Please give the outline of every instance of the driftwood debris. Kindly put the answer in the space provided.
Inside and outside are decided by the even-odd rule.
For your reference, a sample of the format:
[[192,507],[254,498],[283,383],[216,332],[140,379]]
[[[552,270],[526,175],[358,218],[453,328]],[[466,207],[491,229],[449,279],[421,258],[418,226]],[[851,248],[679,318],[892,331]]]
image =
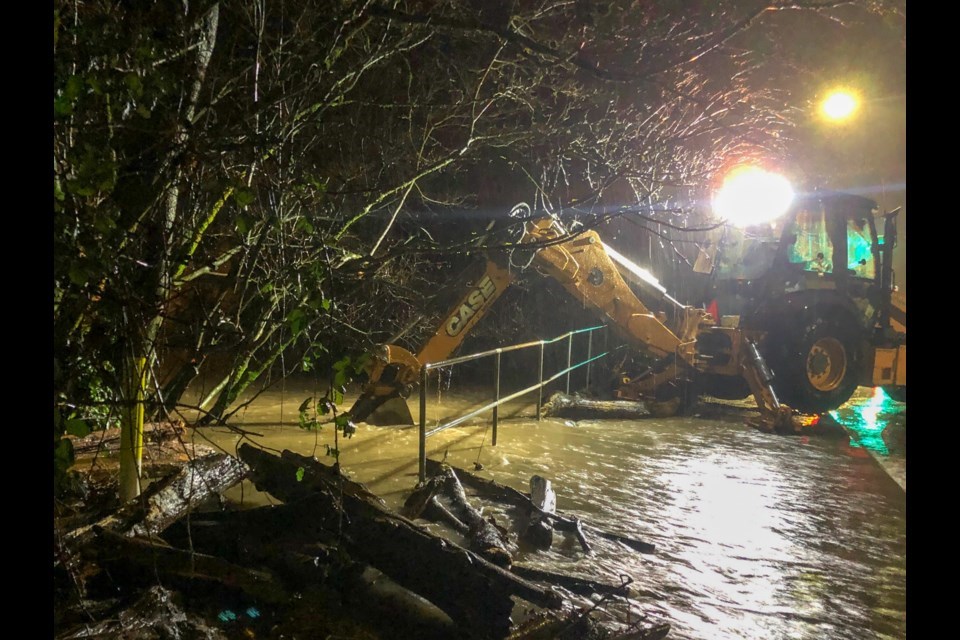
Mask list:
[[445,523],[459,533],[468,537],[470,533],[470,527],[442,504],[436,495],[442,491],[445,479],[443,476],[432,476],[421,486],[414,489],[405,501],[401,514],[409,519],[414,520],[421,517],[432,521]]
[[191,542],[194,549],[203,553],[219,555],[237,564],[264,567],[280,579],[289,590],[331,602],[341,602],[354,610],[363,612],[362,618],[365,624],[388,627],[386,637],[414,637],[426,640],[444,640],[459,637],[451,619],[443,611],[366,564],[352,558],[338,549],[339,540],[335,533],[304,524],[303,502],[294,502],[234,511],[212,512],[192,517],[190,523],[182,521],[164,533],[165,539],[181,546]]
[[[583,534],[584,530],[591,534],[623,544],[641,553],[655,553],[655,545],[641,540],[605,531],[589,525],[583,525],[579,519],[566,516],[559,512],[550,517],[555,529],[563,531],[571,531],[578,534],[581,544],[588,552],[589,546]],[[480,494],[523,508],[536,508],[531,501],[530,496],[513,488],[473,474],[463,469],[452,467],[465,486],[469,486]],[[428,473],[433,473],[440,468],[441,463],[427,458],[426,464]]]
[[247,467],[236,458],[222,453],[212,453],[192,460],[178,472],[150,486],[137,498],[122,506],[119,510],[95,523],[67,533],[64,538],[68,545],[80,547],[93,539],[95,527],[125,536],[155,536],[191,510],[241,481],[246,474]]
[[[478,553],[488,560],[499,566],[507,568],[512,564],[512,558],[506,537],[474,507],[468,501],[463,487],[452,468],[445,467],[434,478],[440,478],[444,496],[450,500],[454,516],[468,526],[469,548],[473,551]],[[434,500],[438,497],[433,495]]]
[[509,631],[513,603],[511,596],[520,597],[538,606],[555,609],[561,607],[561,599],[557,593],[534,584],[487,561],[480,556],[431,533],[385,507],[360,485],[349,481],[316,460],[288,452],[278,457],[244,443],[239,450],[240,456],[252,469],[251,476],[257,487],[288,503],[302,515],[296,526],[338,532],[344,550],[381,571],[399,584],[424,597],[447,613],[462,628],[479,637],[505,637]]
[[574,420],[595,419],[646,419],[651,416],[650,412],[642,403],[622,400],[598,400],[586,398],[578,395],[570,395],[559,392],[551,396],[543,406],[542,413],[545,417],[556,417]]
[[88,551],[100,565],[109,568],[112,573],[139,574],[145,585],[154,584],[158,576],[174,577],[189,580],[214,581],[245,592],[265,602],[282,603],[290,597],[270,574],[236,565],[219,557],[175,548],[156,538],[127,537],[104,529],[96,528],[97,545],[89,545]]

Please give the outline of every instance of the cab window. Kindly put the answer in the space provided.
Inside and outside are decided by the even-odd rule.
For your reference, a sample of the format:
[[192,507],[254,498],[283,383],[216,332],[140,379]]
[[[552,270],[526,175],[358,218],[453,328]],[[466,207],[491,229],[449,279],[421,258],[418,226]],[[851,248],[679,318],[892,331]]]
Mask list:
[[793,234],[795,240],[788,248],[788,258],[789,262],[803,265],[804,270],[820,273],[832,273],[833,246],[827,231],[825,210],[818,206],[799,211],[795,219]]
[[852,219],[847,222],[847,267],[855,277],[873,279],[875,275],[875,261],[871,249],[872,245],[870,231],[866,219]]

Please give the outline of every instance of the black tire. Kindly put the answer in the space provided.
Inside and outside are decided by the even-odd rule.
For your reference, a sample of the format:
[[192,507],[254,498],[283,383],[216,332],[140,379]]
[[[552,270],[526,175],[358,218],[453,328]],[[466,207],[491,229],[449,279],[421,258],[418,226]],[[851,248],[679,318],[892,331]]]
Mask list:
[[858,385],[865,351],[859,329],[855,322],[847,316],[838,314],[837,318],[829,319],[819,318],[799,325],[794,331],[776,332],[767,340],[767,360],[774,373],[773,386],[781,402],[803,413],[819,414],[838,408],[852,396]]

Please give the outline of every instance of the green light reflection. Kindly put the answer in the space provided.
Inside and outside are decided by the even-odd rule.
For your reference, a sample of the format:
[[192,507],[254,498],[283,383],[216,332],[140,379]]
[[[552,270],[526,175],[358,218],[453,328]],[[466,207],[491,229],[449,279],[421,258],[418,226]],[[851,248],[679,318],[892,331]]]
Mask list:
[[897,403],[888,396],[881,387],[876,387],[871,397],[861,404],[855,402],[851,402],[837,410],[830,411],[829,415],[846,429],[851,436],[850,445],[854,447],[862,447],[888,457],[889,451],[882,435],[889,422],[886,416],[897,411]]

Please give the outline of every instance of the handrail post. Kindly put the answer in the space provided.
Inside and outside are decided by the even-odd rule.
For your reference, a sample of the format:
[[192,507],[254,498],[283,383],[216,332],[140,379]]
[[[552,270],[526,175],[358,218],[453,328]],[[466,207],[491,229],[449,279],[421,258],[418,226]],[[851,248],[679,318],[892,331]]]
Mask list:
[[420,485],[425,483],[426,477],[426,405],[427,367],[422,365],[420,373],[419,422],[419,467],[418,471]]
[[498,348],[495,359],[495,400],[496,404],[493,409],[492,440],[492,446],[496,446],[497,442],[498,418],[498,413],[500,397],[501,354],[500,350]]
[[542,420],[541,416],[543,403],[543,376],[544,354],[545,343],[542,339],[540,342],[539,357],[539,368],[538,377],[539,383],[537,405],[537,413],[536,417],[538,422]]
[[569,395],[570,393],[570,376],[571,372],[568,370],[571,368],[572,360],[572,354],[573,334],[572,332],[568,334],[568,345],[567,362],[566,366],[567,370],[566,377],[566,394]]
[[591,330],[588,334],[587,359],[588,363],[586,369],[586,374],[585,387],[589,392],[590,382],[590,378],[592,362],[591,363],[592,353],[592,341],[593,331]]

